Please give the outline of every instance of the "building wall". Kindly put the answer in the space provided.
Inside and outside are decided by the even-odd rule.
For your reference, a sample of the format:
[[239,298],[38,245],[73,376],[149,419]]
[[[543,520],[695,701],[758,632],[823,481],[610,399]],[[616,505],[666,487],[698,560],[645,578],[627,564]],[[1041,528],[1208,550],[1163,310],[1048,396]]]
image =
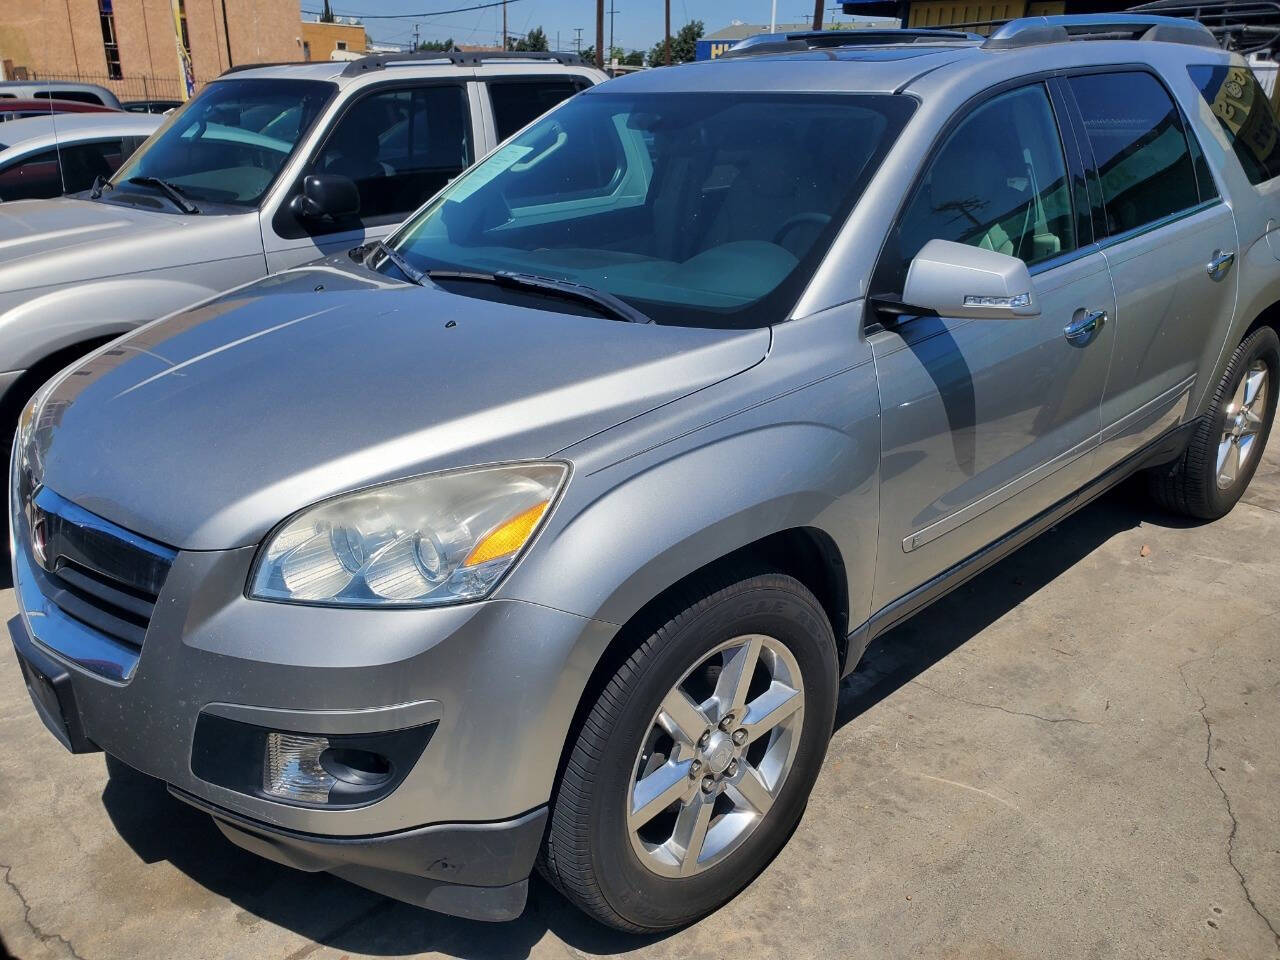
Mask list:
[[[80,77],[112,88],[133,99],[144,95],[173,96],[178,92],[179,64],[170,0],[111,0],[123,80],[109,79],[97,0],[0,0],[0,59],[35,76]],[[216,76],[233,64],[302,60],[301,20],[298,0],[183,0],[194,72],[198,84]],[[149,78],[144,92],[142,77]]]
[[[304,20],[301,24],[301,34],[304,45],[311,61],[326,61],[337,48],[352,53],[364,53],[367,48],[367,36],[363,25],[339,23],[323,23]],[[338,42],[344,42],[346,47],[338,48]]]

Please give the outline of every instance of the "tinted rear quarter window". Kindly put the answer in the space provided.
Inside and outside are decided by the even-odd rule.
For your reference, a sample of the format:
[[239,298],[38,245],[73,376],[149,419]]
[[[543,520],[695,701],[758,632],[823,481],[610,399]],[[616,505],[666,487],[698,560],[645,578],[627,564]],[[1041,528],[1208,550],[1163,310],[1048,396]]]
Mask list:
[[1160,82],[1147,72],[1134,71],[1073,76],[1069,80],[1080,110],[1099,175],[1109,230],[1112,234],[1133,230],[1195,206],[1201,201],[1196,169],[1179,111]]
[[555,78],[546,80],[490,81],[488,85],[493,108],[496,131],[499,140],[505,140],[544,113],[583,89],[584,82],[569,78]]
[[1188,67],[1189,74],[1216,118],[1252,184],[1259,184],[1280,175],[1280,132],[1274,111],[1265,93],[1250,68],[1236,65],[1198,66]]
[[0,200],[41,199],[56,197],[62,194],[62,184],[56,151],[50,150],[23,159],[0,170]]

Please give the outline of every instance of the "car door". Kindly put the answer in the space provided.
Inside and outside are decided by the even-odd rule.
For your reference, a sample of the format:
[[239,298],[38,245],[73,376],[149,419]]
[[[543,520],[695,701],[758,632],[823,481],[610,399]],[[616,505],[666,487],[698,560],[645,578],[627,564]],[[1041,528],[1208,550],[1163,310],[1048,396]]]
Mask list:
[[1186,410],[1207,336],[1227,328],[1235,307],[1237,238],[1234,216],[1218,194],[1199,147],[1164,84],[1147,70],[1133,68],[1121,71],[1095,72],[1068,77],[1086,157],[1094,166],[1093,182],[1101,200],[1101,245],[1111,273],[1117,305],[1113,323],[1115,343],[1111,372],[1102,402],[1102,441],[1099,453],[1099,470],[1116,464],[1180,422]]
[[[332,126],[288,194],[263,227],[268,272],[274,272],[383,237],[474,161],[476,140],[467,81],[462,80],[379,85],[353,99]],[[290,204],[301,192],[304,178],[311,174],[336,174],[354,181],[361,200],[358,215],[336,219],[310,219],[299,216]]]
[[[1065,107],[1056,85],[1034,83],[995,93],[963,111],[937,147],[891,231],[873,279],[873,305],[882,327],[871,332],[882,410],[881,516],[874,604],[881,608],[955,565],[1081,487],[1090,478],[1100,427],[1100,408],[1114,336],[1107,320],[1114,308],[1106,262],[1093,240],[1082,166],[1073,132],[1064,139],[1057,119]],[[904,304],[889,308],[900,295],[912,257],[934,237],[969,244],[1021,258],[1029,265],[1039,316],[989,320],[923,315]]]

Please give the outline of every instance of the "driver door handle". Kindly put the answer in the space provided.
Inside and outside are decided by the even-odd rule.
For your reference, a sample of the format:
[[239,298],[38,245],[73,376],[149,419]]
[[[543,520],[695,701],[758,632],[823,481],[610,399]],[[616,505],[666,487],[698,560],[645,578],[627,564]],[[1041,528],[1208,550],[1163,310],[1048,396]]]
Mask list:
[[1224,278],[1234,262],[1236,254],[1232,251],[1215,250],[1212,258],[1206,265],[1206,270],[1211,279],[1218,281]]
[[1068,342],[1077,346],[1085,346],[1092,342],[1096,334],[1103,327],[1108,315],[1105,310],[1089,311],[1084,308],[1080,308],[1075,313],[1071,322],[1064,327],[1063,333]]

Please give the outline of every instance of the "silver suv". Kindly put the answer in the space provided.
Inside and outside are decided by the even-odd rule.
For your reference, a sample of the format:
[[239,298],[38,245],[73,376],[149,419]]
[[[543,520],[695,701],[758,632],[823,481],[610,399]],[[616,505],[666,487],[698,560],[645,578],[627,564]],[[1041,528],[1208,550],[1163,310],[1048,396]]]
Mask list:
[[986,39],[912,33],[633,74],[575,97],[501,146],[379,245],[281,274],[140,329],[55,378],[24,412],[12,467],[14,578],[22,616],[9,624],[29,688],[46,725],[72,751],[100,750],[167,783],[242,846],[302,870],[325,871],[428,908],[491,920],[519,914],[534,863],[582,909],[619,929],[653,932],[685,923],[725,903],[776,855],[802,814],[832,731],[838,686],[873,638],[1129,475],[1144,470],[1160,504],[1200,518],[1226,514],[1249,483],[1272,425],[1280,360],[1280,161],[1274,116],[1244,62],[1219,50],[1201,26],[1152,17],[1065,17],[1012,22]]
[[74,198],[0,205],[0,433],[8,443],[22,407],[40,385],[65,365],[125,331],[242,283],[383,237],[478,157],[558,102],[607,78],[573,56],[543,54],[455,54],[381,55],[344,63],[289,64],[235,69],[204,88],[183,110],[173,113],[147,142],[101,187]]

